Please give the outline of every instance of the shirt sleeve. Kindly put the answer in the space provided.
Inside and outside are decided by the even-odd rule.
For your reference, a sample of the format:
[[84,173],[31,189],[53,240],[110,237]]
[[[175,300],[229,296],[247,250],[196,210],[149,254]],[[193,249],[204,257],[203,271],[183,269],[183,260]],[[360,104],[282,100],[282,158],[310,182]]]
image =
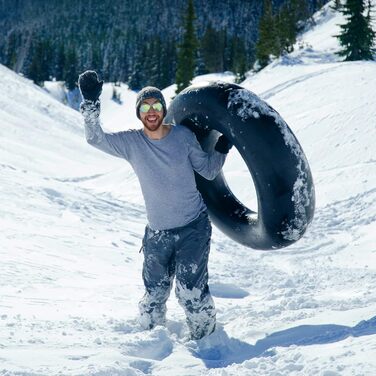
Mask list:
[[129,161],[129,152],[130,148],[129,135],[128,131],[113,133],[106,133],[102,130],[99,118],[100,112],[100,106],[99,102],[95,103],[85,101],[81,106],[80,110],[84,117],[85,131],[85,136],[88,143],[102,151],[117,157],[125,159]]
[[197,139],[195,134],[189,130],[188,145],[189,151],[189,158],[192,166],[195,171],[205,178],[209,180],[214,180],[223,167],[227,154],[223,154],[215,150],[209,153],[203,151],[200,144]]

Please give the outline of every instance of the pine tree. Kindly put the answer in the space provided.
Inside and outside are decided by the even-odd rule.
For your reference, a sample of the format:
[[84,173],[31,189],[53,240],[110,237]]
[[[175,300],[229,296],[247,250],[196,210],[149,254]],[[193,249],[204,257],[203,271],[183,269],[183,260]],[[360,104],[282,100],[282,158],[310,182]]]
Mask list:
[[17,37],[15,32],[13,32],[8,36],[6,48],[5,65],[10,68],[14,69],[17,59]]
[[131,73],[127,81],[128,85],[129,85],[130,89],[135,90],[137,91],[142,89],[144,83],[143,66],[144,59],[145,53],[145,45],[143,45],[142,51],[137,51],[136,54],[135,58],[131,71]]
[[197,53],[196,64],[196,66],[194,74],[195,76],[207,74],[209,73],[209,71],[206,66],[202,53],[202,49],[199,49]]
[[161,41],[159,37],[153,39],[150,48],[149,57],[150,55],[150,63],[149,61],[150,67],[147,71],[149,83],[148,84],[159,88],[160,83],[161,71],[161,54],[162,48]]
[[236,74],[236,82],[239,83],[245,79],[245,75],[247,64],[247,57],[246,57],[244,41],[235,35],[231,40],[232,50],[232,62],[231,71]]
[[55,77],[57,81],[62,81],[64,76],[65,58],[65,52],[64,45],[65,44],[61,43],[58,50],[56,58],[55,69]]
[[223,71],[224,64],[223,63],[224,36],[224,32],[215,30],[210,23],[209,23],[202,38],[201,43],[200,50],[206,70],[210,73],[214,73]]
[[54,55],[52,43],[49,39],[48,39],[43,42],[43,57],[41,67],[43,73],[43,77],[44,81],[49,80],[51,79],[53,68],[54,68],[53,63],[53,55]]
[[157,87],[161,89],[165,88],[171,84],[171,76],[170,71],[172,63],[175,59],[174,53],[170,53],[172,52],[171,46],[171,42],[170,41],[166,41],[163,43],[161,43],[160,60],[159,82]]
[[177,88],[176,91],[177,94],[185,88],[189,86],[193,77],[195,69],[196,62],[197,46],[197,41],[195,33],[194,23],[195,17],[194,9],[193,0],[188,0],[188,6],[187,13],[185,18],[184,27],[184,31],[183,40],[179,48],[178,58],[177,62],[176,79]]
[[51,50],[50,43],[47,41],[38,40],[34,45],[33,50],[33,54],[30,66],[28,72],[28,77],[34,81],[38,86],[43,86],[44,81],[49,80],[50,76],[49,74],[50,72]]
[[289,53],[293,51],[293,47],[296,41],[297,34],[296,27],[296,18],[292,9],[291,3],[285,3],[281,8],[277,15],[277,30],[279,41],[279,46],[280,50],[278,55],[282,55],[284,53]]
[[227,30],[226,26],[223,31],[224,37],[223,56],[224,71],[230,71],[232,68],[233,61],[232,46],[232,37],[230,37],[227,31]]
[[291,11],[295,28],[296,33],[301,32],[310,16],[309,11],[309,6],[307,0],[291,0]]
[[276,17],[276,25],[279,42],[278,45],[279,51],[278,56],[283,54],[292,52],[294,49],[294,45],[296,42],[298,33],[302,31],[310,18],[309,5],[307,0],[291,0],[285,3],[281,8]]
[[93,44],[92,50],[92,54],[91,69],[93,69],[97,71],[97,72],[101,69],[102,65],[102,59],[100,47],[98,44]]
[[177,46],[176,41],[173,39],[165,43],[165,50],[163,67],[166,69],[166,78],[168,81],[168,85],[163,86],[165,87],[174,83],[175,81],[176,74],[177,68]]
[[68,90],[72,91],[73,90],[77,87],[78,73],[78,61],[77,54],[75,49],[72,45],[68,50],[66,57],[66,63],[64,73],[65,84],[68,89]]
[[278,56],[280,48],[279,47],[279,42],[275,25],[275,20],[273,16],[272,4],[271,0],[264,0],[263,7],[263,14],[260,20],[259,27],[259,36],[258,40],[256,44],[256,58],[258,61],[260,68],[265,67],[270,61],[270,55]]
[[36,45],[34,42],[33,49],[33,53],[31,63],[29,67],[27,76],[31,79],[32,79],[34,83],[40,86],[44,85],[43,84],[43,77],[41,69],[41,62],[43,58],[43,48],[41,42],[38,42]]
[[367,60],[373,60],[375,33],[372,29],[371,24],[371,2],[368,3],[368,11],[367,15],[364,15],[365,9],[365,0],[346,0],[341,11],[347,20],[346,24],[340,25],[341,30],[342,30],[340,34],[336,36],[339,40],[340,45],[344,48],[336,54],[342,57],[345,57],[344,61]]

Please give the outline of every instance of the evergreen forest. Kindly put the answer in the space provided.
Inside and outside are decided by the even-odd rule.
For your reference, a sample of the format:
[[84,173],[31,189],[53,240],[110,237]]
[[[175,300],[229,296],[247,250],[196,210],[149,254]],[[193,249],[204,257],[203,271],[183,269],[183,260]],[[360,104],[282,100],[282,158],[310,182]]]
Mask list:
[[[78,74],[87,69],[95,69],[105,81],[126,83],[135,91],[147,85],[163,88],[173,83],[182,81],[181,87],[187,86],[188,76],[209,73],[231,71],[241,80],[245,72],[253,67],[257,59],[260,68],[266,65],[270,57],[291,51],[296,35],[310,19],[311,15],[327,1],[321,0],[164,0],[146,2],[131,0],[50,0],[0,0],[0,63],[32,79],[41,86],[45,80],[64,81],[68,90],[76,88]],[[280,35],[276,42],[265,41],[265,35]],[[269,22],[273,18],[272,27]]]

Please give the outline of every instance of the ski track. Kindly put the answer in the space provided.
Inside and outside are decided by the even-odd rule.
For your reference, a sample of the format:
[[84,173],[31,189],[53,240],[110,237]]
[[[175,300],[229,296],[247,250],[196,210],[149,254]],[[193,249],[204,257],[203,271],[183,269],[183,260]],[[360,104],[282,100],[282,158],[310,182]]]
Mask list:
[[328,73],[336,70],[343,69],[343,65],[338,65],[328,68],[324,67],[318,71],[312,73],[306,74],[300,76],[282,83],[273,87],[274,88],[259,94],[262,99],[266,101],[279,93],[284,91],[289,88],[293,86],[295,87],[297,84],[306,83],[306,81]]

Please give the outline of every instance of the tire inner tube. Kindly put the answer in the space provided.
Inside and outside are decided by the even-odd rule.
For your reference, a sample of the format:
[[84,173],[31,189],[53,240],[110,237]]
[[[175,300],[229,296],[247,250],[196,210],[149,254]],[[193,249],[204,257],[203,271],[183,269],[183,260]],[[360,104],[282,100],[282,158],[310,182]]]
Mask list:
[[302,237],[313,218],[315,205],[315,195],[313,181],[308,162],[298,141],[282,117],[270,106],[255,94],[239,85],[221,82],[190,86],[177,95],[170,104],[165,122],[187,126],[194,132],[204,151],[209,152],[213,150],[220,134],[224,134],[236,147],[247,166],[252,177],[257,195],[258,209],[252,210],[243,205],[234,195],[227,184],[222,171],[217,176],[214,180],[210,181],[195,173],[196,183],[208,208],[210,218],[217,227],[230,238],[245,246],[262,250],[278,249],[292,244]]

